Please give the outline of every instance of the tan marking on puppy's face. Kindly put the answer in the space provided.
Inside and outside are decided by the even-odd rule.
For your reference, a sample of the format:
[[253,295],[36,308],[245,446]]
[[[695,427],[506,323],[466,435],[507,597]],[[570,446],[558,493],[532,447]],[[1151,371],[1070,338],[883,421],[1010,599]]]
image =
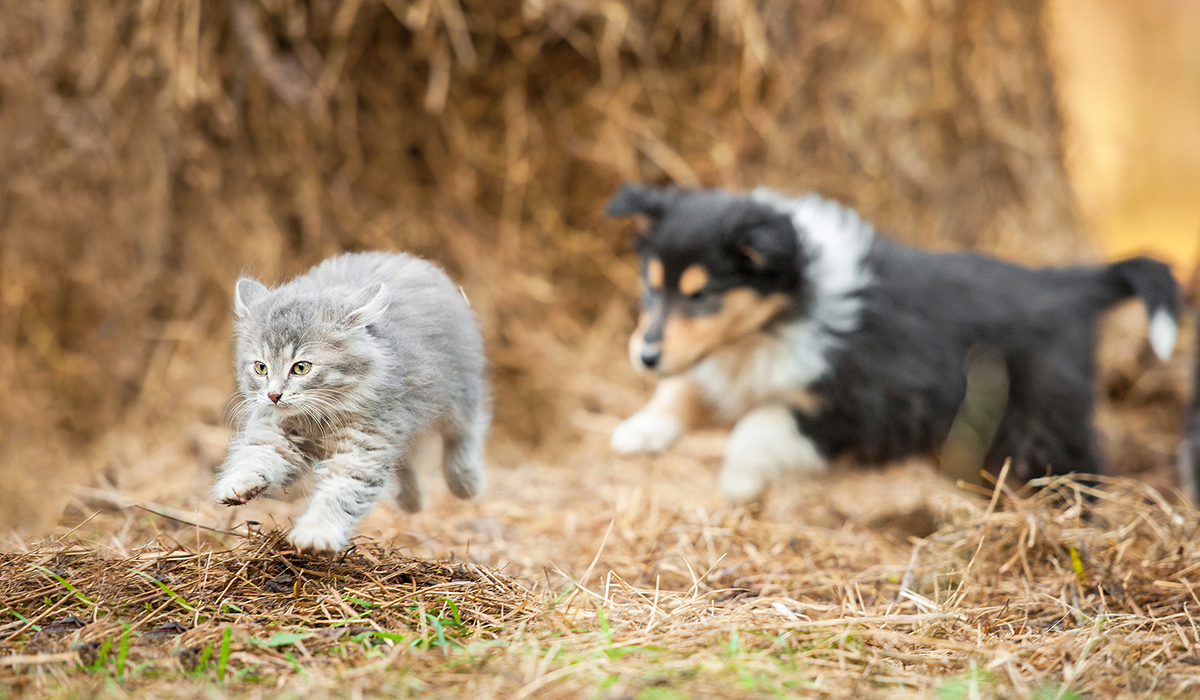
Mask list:
[[670,374],[682,372],[713,352],[759,330],[767,323],[789,306],[791,300],[786,294],[778,293],[762,297],[750,289],[738,288],[725,292],[720,310],[710,315],[689,317],[674,309],[666,320],[663,331],[662,355],[658,369],[661,373]]
[[664,281],[664,268],[662,262],[657,258],[652,258],[647,264],[647,273],[646,280],[649,286],[653,289],[661,289]]
[[824,401],[819,397],[806,389],[798,388],[788,392],[784,396],[786,403],[791,407],[798,410],[802,413],[809,415],[815,415],[824,407]]
[[679,283],[679,289],[682,294],[687,295],[691,295],[701,290],[707,285],[709,277],[707,270],[701,265],[696,264],[685,269],[680,278]]

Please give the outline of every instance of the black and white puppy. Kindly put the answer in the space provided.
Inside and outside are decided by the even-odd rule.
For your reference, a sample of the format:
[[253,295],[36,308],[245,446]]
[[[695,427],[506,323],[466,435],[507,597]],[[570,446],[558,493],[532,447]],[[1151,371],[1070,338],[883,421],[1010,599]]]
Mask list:
[[1150,343],[1159,358],[1167,358],[1175,345],[1178,288],[1166,264],[1142,256],[1103,266],[1031,269],[973,253],[938,254],[913,249],[880,237],[855,211],[814,195],[791,198],[761,188],[748,195],[709,190],[659,189],[628,183],[609,201],[609,216],[646,215],[651,225],[636,240],[644,285],[640,321],[628,347],[634,367],[662,377],[649,403],[615,430],[611,446],[620,454],[653,453],[667,449],[690,427],[703,403],[733,428],[726,446],[719,488],[732,502],[758,499],[768,484],[785,473],[819,473],[835,458],[846,454],[865,464],[935,453],[945,441],[967,390],[964,364],[972,347],[985,346],[1001,352],[1008,374],[1008,400],[984,464],[995,470],[1011,456],[1016,476],[1026,479],[1047,474],[1100,473],[1103,465],[1093,430],[1095,324],[1100,312],[1133,294],[1143,299],[1150,316]]

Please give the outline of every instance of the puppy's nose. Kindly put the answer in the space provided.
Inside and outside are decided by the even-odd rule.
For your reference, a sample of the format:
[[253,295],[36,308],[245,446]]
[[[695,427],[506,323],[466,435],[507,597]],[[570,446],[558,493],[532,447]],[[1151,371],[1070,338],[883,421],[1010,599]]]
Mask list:
[[644,366],[649,369],[653,369],[659,362],[661,358],[661,351],[657,348],[646,347],[640,352],[640,359]]
[[281,393],[268,393],[267,396],[272,402],[277,404],[280,399],[282,395]]

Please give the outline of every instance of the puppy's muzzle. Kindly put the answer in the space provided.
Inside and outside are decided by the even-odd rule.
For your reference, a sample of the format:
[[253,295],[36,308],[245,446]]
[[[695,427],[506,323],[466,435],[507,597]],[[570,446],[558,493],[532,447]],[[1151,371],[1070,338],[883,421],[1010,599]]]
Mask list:
[[643,366],[649,370],[653,370],[659,363],[662,357],[661,346],[658,342],[651,344],[644,344],[639,354],[638,358]]

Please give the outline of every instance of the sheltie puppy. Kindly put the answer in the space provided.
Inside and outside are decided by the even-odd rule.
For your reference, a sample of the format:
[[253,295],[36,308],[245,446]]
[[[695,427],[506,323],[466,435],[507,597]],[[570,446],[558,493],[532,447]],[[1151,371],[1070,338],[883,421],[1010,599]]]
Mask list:
[[633,367],[660,377],[651,401],[616,428],[610,444],[620,454],[655,453],[668,449],[695,422],[700,407],[732,426],[718,483],[723,494],[737,504],[759,499],[769,483],[786,473],[821,473],[833,459],[846,455],[868,465],[937,452],[945,442],[967,393],[967,360],[974,348],[988,348],[1007,372],[1007,396],[982,462],[993,472],[1011,457],[1013,474],[1024,480],[1048,474],[1101,473],[1104,465],[1093,429],[1096,322],[1103,310],[1135,294],[1147,305],[1151,346],[1160,359],[1169,357],[1177,335],[1178,289],[1167,265],[1142,256],[1107,265],[1030,269],[976,253],[926,253],[883,238],[853,210],[811,194],[794,199],[763,188],[746,194],[625,184],[608,203],[608,216],[645,215],[650,226],[636,238],[643,284],[640,321],[628,345]]

